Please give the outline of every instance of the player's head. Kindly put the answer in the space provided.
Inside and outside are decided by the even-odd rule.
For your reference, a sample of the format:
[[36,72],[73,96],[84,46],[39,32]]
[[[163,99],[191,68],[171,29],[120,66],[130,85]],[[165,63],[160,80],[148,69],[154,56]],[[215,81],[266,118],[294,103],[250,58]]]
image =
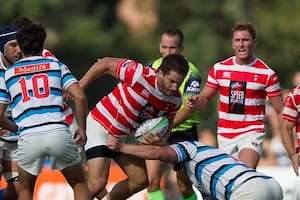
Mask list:
[[254,59],[255,58],[254,53],[254,49],[256,48],[257,44],[257,38],[254,26],[250,23],[238,23],[233,27],[232,32],[232,47],[235,52],[235,60],[237,64],[241,65],[245,65],[251,63]]
[[17,40],[24,55],[27,56],[40,55],[42,52],[44,44],[44,42],[46,38],[46,32],[43,26],[39,24],[32,23],[28,23],[21,27],[17,33]]
[[19,28],[20,28],[26,24],[33,23],[30,19],[24,16],[20,16],[15,18],[9,23],[16,26]]
[[157,81],[158,87],[160,91],[167,95],[172,95],[178,90],[184,79],[189,69],[189,66],[187,60],[182,55],[178,54],[170,54],[163,58],[162,63],[158,69],[157,74],[158,79]]
[[16,26],[12,25],[6,25],[8,26],[4,26],[0,31],[0,50],[4,57],[10,65],[16,62],[21,56],[21,52],[18,44],[16,38],[16,34],[18,30],[18,29]]
[[161,38],[159,46],[161,55],[164,57],[170,54],[180,54],[183,50],[184,46],[183,45],[184,35],[183,37],[183,32],[179,29],[175,27],[168,27],[168,28],[164,30],[161,36]]
[[246,22],[237,22],[232,29],[232,34],[233,34],[237,31],[248,31],[250,34],[253,40],[256,40],[257,39],[257,35],[256,32],[255,27],[252,23]]

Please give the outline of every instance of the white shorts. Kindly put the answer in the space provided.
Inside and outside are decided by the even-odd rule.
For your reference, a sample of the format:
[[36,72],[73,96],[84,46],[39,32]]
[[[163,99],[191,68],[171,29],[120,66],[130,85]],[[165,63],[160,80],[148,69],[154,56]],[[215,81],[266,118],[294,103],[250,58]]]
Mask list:
[[0,140],[0,160],[17,161],[17,151],[18,145],[17,147],[17,142],[8,142]]
[[[94,147],[101,146],[107,146],[107,142],[109,134],[107,130],[98,122],[94,119],[93,118],[90,113],[89,113],[87,117],[86,124],[87,122],[86,127],[87,140],[86,144],[84,148],[86,151]],[[121,139],[127,143],[136,143],[136,142],[133,137],[124,136],[120,136]]]
[[93,119],[93,118],[89,112],[86,122],[86,127],[87,141],[84,147],[86,151],[91,148],[98,146],[102,146],[103,145],[107,146],[107,142],[109,134],[108,133],[102,126],[100,123]]
[[[0,160],[4,160],[12,162],[17,162],[17,151],[18,145],[17,147],[17,142],[9,142],[0,140]],[[18,172],[16,171],[11,171],[9,170],[12,168],[6,169],[6,166],[2,166],[2,164],[0,164],[1,171],[1,175],[3,172],[3,175],[7,181],[13,180],[14,178],[18,177]],[[8,170],[10,171],[6,171]]]
[[234,157],[238,158],[238,155],[241,150],[247,148],[252,149],[258,153],[260,155],[262,155],[263,149],[263,142],[265,137],[265,133],[250,132],[252,133],[248,133],[240,135],[234,138],[227,138],[219,135],[217,136],[218,142],[218,147],[224,151],[228,154]]
[[73,139],[73,134],[68,130],[56,130],[56,131],[40,134],[24,135],[19,138],[18,145],[18,153],[17,151],[18,159],[18,165],[23,169],[29,173],[36,176],[40,173],[46,156],[49,156],[51,160],[51,165],[52,169],[62,170],[67,167],[72,166],[80,162],[80,156],[78,152],[77,147]]
[[283,198],[283,194],[282,189],[278,182],[273,178],[269,178],[267,179],[259,177],[257,177],[250,180],[249,180],[232,192],[230,200],[257,200],[261,199],[266,200],[282,200]]

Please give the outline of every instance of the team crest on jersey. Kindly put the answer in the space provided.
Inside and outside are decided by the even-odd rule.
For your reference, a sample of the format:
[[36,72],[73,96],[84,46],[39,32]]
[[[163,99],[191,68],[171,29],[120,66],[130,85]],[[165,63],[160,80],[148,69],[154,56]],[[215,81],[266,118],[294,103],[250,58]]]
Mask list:
[[223,78],[227,78],[227,79],[231,78],[231,72],[223,72]]
[[258,74],[256,74],[253,76],[253,80],[256,81],[257,81],[259,77]]
[[127,68],[125,69],[129,72],[130,71],[135,71],[136,69],[137,62],[129,60],[131,61],[129,62],[130,61],[125,62],[122,66],[122,68]]
[[14,70],[14,74],[19,75],[19,74],[23,74],[35,72],[45,71],[50,69],[50,63],[40,63],[38,64],[30,65],[26,66],[16,67]]
[[148,96],[149,98],[149,91],[148,91],[145,89],[142,90],[142,95],[147,98]]

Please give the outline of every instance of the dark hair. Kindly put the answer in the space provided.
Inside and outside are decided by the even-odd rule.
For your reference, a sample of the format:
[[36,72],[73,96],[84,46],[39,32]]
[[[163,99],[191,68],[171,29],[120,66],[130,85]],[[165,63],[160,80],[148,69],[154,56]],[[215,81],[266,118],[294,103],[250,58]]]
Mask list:
[[20,28],[25,25],[31,23],[33,23],[30,19],[24,16],[20,16],[18,17],[13,19],[10,23],[11,24],[17,26],[19,28]]
[[168,74],[170,71],[174,71],[181,75],[182,75],[185,77],[188,72],[189,68],[189,67],[188,63],[184,56],[183,56],[179,54],[170,54],[163,58],[162,63],[158,69],[158,70],[162,71],[164,75]]
[[252,38],[254,41],[257,37],[255,28],[253,24],[248,22],[237,22],[232,29],[232,34],[237,31],[242,31],[244,30],[249,32],[252,37]]
[[22,51],[26,56],[33,55],[37,55],[42,53],[44,42],[46,38],[46,32],[44,28],[41,24],[29,23],[21,27],[17,33],[16,37],[20,47]]
[[183,33],[179,28],[175,27],[169,27],[165,29],[162,34],[166,34],[170,36],[178,36],[179,40],[178,42],[178,46],[182,46],[183,45],[184,37]]

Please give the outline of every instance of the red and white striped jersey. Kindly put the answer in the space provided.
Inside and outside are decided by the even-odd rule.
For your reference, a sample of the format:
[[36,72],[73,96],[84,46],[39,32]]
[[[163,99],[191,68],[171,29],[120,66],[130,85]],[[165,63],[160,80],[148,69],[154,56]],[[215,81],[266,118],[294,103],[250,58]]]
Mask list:
[[290,92],[286,98],[285,99],[284,104],[283,115],[283,119],[285,119],[291,122],[294,122],[295,124],[297,136],[297,143],[299,147],[300,145],[300,119],[299,115],[300,111],[300,85],[297,86],[297,87],[290,91]]
[[219,89],[220,94],[219,107],[218,134],[228,138],[232,138],[245,133],[252,132],[265,132],[264,122],[266,100],[266,96],[272,97],[281,95],[281,91],[279,79],[275,72],[270,68],[261,60],[257,58],[251,63],[247,65],[239,65],[235,63],[235,56],[232,56],[224,61],[217,63],[210,69],[206,85],[208,87]]
[[144,66],[138,62],[126,59],[123,59],[118,63],[116,71],[116,76],[120,81],[113,91],[98,102],[91,112],[93,118],[97,121],[111,134],[129,136],[132,132],[141,122],[154,117],[164,115],[171,117],[173,117],[181,104],[181,95],[179,90],[172,96],[167,96],[160,91],[157,86],[156,70]]

